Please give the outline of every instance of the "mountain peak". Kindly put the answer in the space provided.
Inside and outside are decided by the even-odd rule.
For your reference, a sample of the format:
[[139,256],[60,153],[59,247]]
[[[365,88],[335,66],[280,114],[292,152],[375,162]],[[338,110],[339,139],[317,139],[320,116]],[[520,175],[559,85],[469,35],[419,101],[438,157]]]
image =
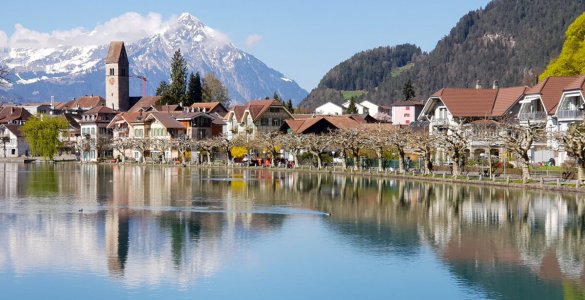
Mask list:
[[178,17],[177,22],[177,23],[190,26],[196,26],[200,25],[203,26],[203,25],[199,19],[189,13],[185,12]]

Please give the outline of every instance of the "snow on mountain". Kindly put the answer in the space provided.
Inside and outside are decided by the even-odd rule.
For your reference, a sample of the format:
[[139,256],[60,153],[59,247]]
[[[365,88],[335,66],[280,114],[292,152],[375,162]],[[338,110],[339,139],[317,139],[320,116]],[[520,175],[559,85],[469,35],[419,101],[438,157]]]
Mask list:
[[[126,44],[130,62],[130,73],[136,75],[148,77],[147,91],[149,95],[153,95],[161,80],[168,81],[171,59],[175,51],[179,48],[187,63],[189,71],[199,72],[203,75],[212,71],[227,87],[232,100],[240,102],[272,96],[275,91],[285,99],[292,99],[295,104],[308,95],[297,83],[275,70],[270,68],[253,56],[237,48],[222,33],[207,26],[190,14],[184,13],[175,22],[157,34]],[[105,60],[109,44],[83,47],[72,47],[60,46],[55,48],[35,49],[0,49],[0,60],[13,70],[12,83],[0,99],[8,99],[10,94],[15,99],[23,99],[30,102],[45,101],[52,96],[61,101],[84,95],[105,95]],[[131,95],[141,95],[141,80],[131,79]]]

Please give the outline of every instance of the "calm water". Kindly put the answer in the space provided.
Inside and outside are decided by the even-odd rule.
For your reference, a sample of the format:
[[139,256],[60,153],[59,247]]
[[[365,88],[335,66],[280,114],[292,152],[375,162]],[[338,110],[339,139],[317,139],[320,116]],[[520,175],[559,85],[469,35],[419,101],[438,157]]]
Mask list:
[[0,297],[6,299],[494,299],[585,299],[585,197],[581,195],[523,191],[325,175],[251,171],[204,170],[165,167],[103,166],[70,164],[44,165],[0,164]]

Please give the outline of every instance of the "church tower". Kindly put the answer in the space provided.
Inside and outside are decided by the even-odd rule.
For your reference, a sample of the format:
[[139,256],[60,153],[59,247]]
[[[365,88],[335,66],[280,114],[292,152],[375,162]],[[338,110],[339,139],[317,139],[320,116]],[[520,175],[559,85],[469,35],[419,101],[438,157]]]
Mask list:
[[110,43],[107,59],[106,57],[106,105],[111,108],[122,111],[127,111],[129,108],[129,62],[123,41],[114,41]]

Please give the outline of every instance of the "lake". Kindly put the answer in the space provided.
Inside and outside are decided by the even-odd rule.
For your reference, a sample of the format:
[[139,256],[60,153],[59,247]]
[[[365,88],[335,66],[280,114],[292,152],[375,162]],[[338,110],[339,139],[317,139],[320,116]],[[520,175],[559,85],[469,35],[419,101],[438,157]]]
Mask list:
[[3,299],[493,299],[585,299],[585,195],[470,186],[324,174],[253,170],[204,169],[156,166],[0,163],[0,294]]

